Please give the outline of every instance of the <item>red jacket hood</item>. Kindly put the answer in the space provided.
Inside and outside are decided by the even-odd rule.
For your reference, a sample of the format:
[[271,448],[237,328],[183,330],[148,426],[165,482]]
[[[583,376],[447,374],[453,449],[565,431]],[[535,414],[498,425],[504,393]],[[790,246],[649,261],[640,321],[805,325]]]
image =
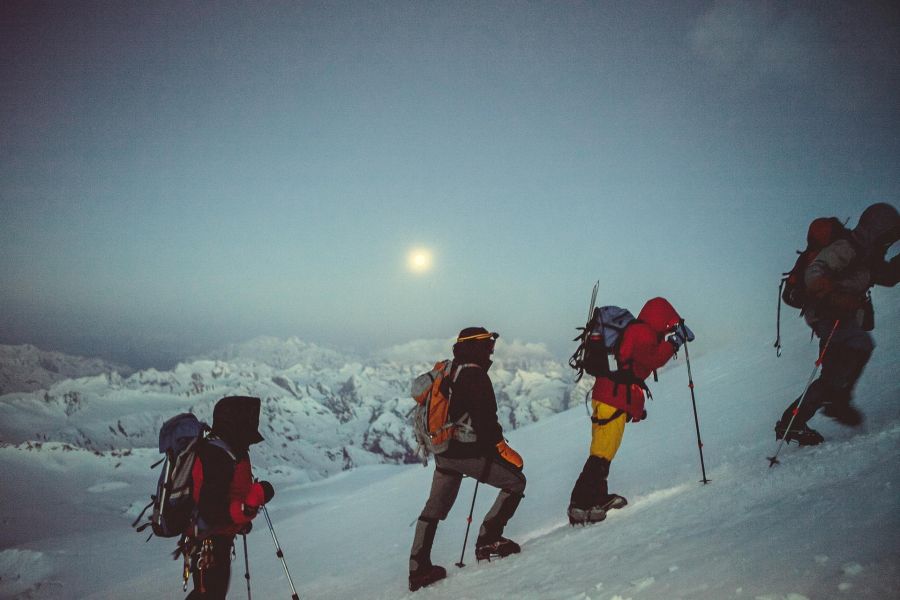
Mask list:
[[641,310],[638,317],[639,320],[645,323],[658,334],[664,333],[670,330],[680,322],[680,317],[670,303],[665,299],[661,297],[657,297],[648,301]]

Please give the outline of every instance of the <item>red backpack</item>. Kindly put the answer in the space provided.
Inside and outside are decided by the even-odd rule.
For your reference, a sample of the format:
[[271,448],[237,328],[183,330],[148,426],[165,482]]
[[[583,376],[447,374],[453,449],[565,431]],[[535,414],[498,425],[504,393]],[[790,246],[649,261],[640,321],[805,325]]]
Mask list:
[[805,283],[805,271],[821,250],[839,239],[848,237],[850,232],[837,217],[821,217],[813,220],[809,226],[807,236],[807,246],[805,250],[797,252],[798,256],[793,267],[790,271],[783,273],[779,288],[779,299],[777,315],[777,335],[774,347],[780,357],[780,314],[782,301],[787,305],[801,310],[801,316],[807,299]]

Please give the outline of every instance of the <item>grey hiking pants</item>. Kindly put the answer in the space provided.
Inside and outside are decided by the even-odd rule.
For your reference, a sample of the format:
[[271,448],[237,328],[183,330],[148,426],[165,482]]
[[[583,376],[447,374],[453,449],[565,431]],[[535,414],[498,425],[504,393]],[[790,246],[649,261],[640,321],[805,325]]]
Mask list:
[[524,495],[526,479],[522,471],[498,457],[486,458],[447,458],[435,456],[436,465],[429,497],[419,518],[411,552],[410,570],[414,571],[430,563],[430,551],[438,521],[446,519],[457,497],[463,477],[467,476],[501,490],[491,508],[485,516],[479,531],[477,545],[493,543],[500,538],[507,523],[514,513]]

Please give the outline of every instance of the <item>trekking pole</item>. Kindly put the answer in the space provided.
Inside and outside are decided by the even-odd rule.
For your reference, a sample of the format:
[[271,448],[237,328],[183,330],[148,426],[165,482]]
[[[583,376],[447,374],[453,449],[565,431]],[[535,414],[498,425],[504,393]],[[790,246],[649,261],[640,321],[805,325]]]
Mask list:
[[291,577],[281,548],[276,536],[266,505],[262,505],[263,512],[276,549],[276,555],[280,558],[292,592],[291,600],[300,600],[299,596],[297,592]]
[[[698,416],[694,390],[694,383],[692,377],[692,372],[689,357],[687,335],[685,335],[684,348],[689,380],[689,387],[691,395],[695,425],[697,436],[697,440],[700,457],[702,476],[702,483],[706,484],[710,482],[705,473],[705,466],[703,454],[703,446],[700,433]],[[681,324],[684,328],[684,320],[682,319]]]
[[790,429],[796,417],[808,391],[823,360],[833,335],[841,320],[837,319],[815,363],[807,383],[794,409],[790,420],[782,438],[779,443],[773,456],[767,458],[770,462],[769,468],[771,468],[776,464],[780,464],[777,457],[783,445],[788,438]]
[[776,324],[776,338],[773,347],[775,348],[777,357],[781,357],[782,350],[780,336],[780,319],[782,296],[784,286],[787,280],[787,274],[783,274],[786,275],[782,279],[778,289]]
[[248,556],[246,534],[242,534],[245,560],[245,577],[247,585],[248,600],[252,600],[251,591],[250,579],[249,564],[249,560]]
[[456,565],[457,567],[462,568],[465,566],[463,559],[468,536],[471,525],[477,491],[480,481],[476,480],[476,482],[469,514],[467,520],[467,526],[465,535],[464,542],[461,553],[460,560]]

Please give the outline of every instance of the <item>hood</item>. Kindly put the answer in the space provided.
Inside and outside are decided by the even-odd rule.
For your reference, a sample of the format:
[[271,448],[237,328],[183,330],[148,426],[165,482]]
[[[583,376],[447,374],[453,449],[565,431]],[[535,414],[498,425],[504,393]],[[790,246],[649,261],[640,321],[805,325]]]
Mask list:
[[865,209],[861,215],[858,223],[853,231],[853,235],[858,243],[864,248],[869,255],[878,254],[882,256],[888,247],[900,239],[900,215],[892,205],[885,203],[876,203]]
[[237,450],[249,448],[250,445],[263,441],[263,436],[258,432],[261,401],[258,397],[240,396],[228,396],[218,401],[214,406],[212,432]]
[[669,302],[665,299],[661,297],[657,297],[648,301],[641,310],[637,318],[646,324],[658,334],[662,334],[667,332],[680,322],[681,318]]

